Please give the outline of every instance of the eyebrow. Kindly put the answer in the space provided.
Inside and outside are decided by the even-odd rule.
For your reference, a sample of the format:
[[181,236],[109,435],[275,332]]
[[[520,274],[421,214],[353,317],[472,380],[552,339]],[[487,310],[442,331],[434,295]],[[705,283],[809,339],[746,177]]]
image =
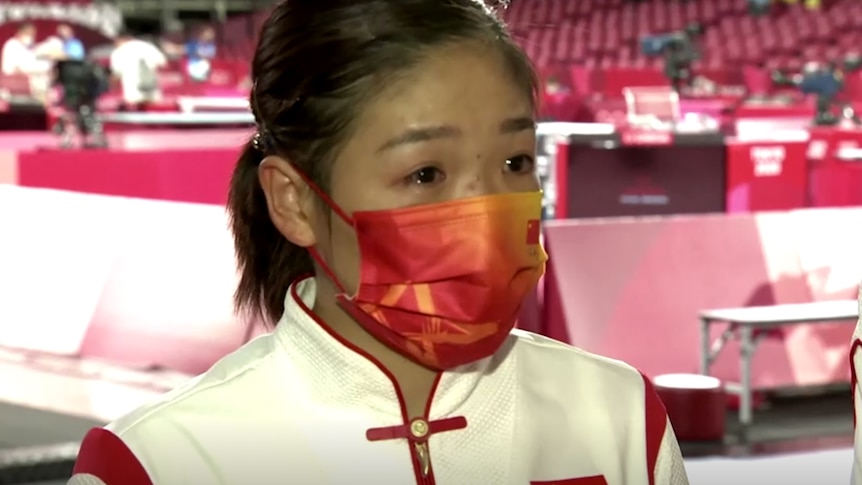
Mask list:
[[[455,127],[447,125],[410,129],[405,131],[389,140],[379,147],[377,151],[381,152],[389,150],[399,146],[419,143],[441,139],[458,137],[462,134],[461,130]],[[536,121],[530,117],[518,117],[506,119],[500,124],[499,131],[502,134],[507,134],[536,129]]]

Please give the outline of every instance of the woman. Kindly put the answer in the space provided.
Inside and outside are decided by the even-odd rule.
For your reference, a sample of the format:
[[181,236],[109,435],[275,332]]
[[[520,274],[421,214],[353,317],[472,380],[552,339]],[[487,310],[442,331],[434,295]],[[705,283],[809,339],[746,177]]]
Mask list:
[[632,368],[538,336],[512,330],[520,304],[543,273],[546,257],[539,243],[540,193],[534,172],[536,79],[530,65],[490,9],[477,0],[290,0],[277,7],[263,26],[253,64],[252,103],[259,130],[240,158],[233,177],[229,205],[241,276],[236,296],[239,308],[274,324],[274,333],[252,341],[182,388],[100,430],[92,431],[84,441],[72,483],[117,485],[238,484],[403,484],[480,485],[546,483],[634,485],[681,485],[687,482],[679,450],[663,409],[649,382]]

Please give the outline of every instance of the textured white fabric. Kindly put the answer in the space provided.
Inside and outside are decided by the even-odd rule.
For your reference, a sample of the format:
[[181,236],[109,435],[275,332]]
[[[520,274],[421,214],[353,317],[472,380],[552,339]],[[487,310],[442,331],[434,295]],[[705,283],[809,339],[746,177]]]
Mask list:
[[673,430],[668,420],[664,438],[659,451],[655,471],[655,482],[657,485],[664,484],[674,484],[674,485],[687,483],[687,477],[685,465],[679,445],[673,434]]
[[92,475],[88,474],[75,474],[67,483],[67,485],[107,485],[100,479]]
[[[856,346],[855,342],[862,339],[862,316],[861,316],[856,326],[850,348],[855,350],[852,356],[852,362],[853,370],[857,378],[853,391],[853,401],[855,420],[854,440],[855,440],[854,458],[852,470],[851,481],[851,485],[862,485],[862,389],[858,380],[862,375],[862,349],[856,350]],[[860,315],[862,315],[862,288],[860,290],[859,301]]]
[[[341,345],[307,314],[301,305],[288,295],[285,314],[274,333],[258,338],[221,360],[210,371],[109,426],[137,456],[156,485],[262,485],[292,483],[323,485],[403,485],[417,482],[409,443],[403,439],[371,442],[366,439],[367,429],[401,425],[404,421],[393,384],[373,363]],[[433,481],[419,481],[441,485],[521,485],[603,475],[608,485],[651,485],[646,446],[645,388],[641,374],[623,363],[598,357],[543,337],[515,330],[496,356],[443,374],[430,409],[430,421],[464,415],[467,428],[431,435],[429,442]],[[655,474],[655,485],[687,485],[685,472],[673,432],[667,425]],[[309,306],[314,300],[314,280],[305,280],[296,290]]]

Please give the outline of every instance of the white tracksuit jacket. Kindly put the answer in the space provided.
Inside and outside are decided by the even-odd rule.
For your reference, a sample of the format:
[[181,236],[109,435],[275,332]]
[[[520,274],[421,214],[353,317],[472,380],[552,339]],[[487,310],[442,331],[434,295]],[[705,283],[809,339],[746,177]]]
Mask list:
[[396,385],[375,362],[336,338],[309,310],[315,291],[313,278],[294,285],[286,299],[286,312],[273,333],[257,338],[221,360],[206,373],[104,428],[91,431],[84,441],[70,485],[519,485],[542,484],[612,485],[688,485],[682,458],[664,409],[649,381],[633,368],[620,362],[598,357],[547,338],[516,330],[493,357],[441,374],[425,420],[406,422]]
[[860,427],[860,420],[862,420],[862,389],[857,377],[862,377],[862,289],[860,289],[859,303],[860,307],[860,318],[857,323],[851,344],[850,353],[851,381],[853,396],[855,444],[854,459],[851,482],[852,485],[862,485],[862,427]]

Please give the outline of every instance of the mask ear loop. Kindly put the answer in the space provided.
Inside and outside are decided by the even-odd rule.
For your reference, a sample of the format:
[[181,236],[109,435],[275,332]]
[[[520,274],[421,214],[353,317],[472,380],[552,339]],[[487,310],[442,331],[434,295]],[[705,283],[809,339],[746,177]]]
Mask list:
[[[304,172],[291,163],[291,165],[299,176],[332,211],[346,223],[352,227],[355,227],[353,219],[324,192],[314,182],[310,180]],[[259,122],[257,131],[253,139],[254,147],[266,155],[273,152],[273,141],[269,132],[263,123]],[[312,258],[342,294],[346,295],[346,290],[329,266],[324,261],[315,247],[306,248]],[[260,113],[257,96],[256,82],[253,87],[250,100],[257,119]],[[300,98],[296,98],[290,105],[291,108],[298,102]]]
[[[324,192],[301,171],[291,164],[298,175],[333,212],[346,223],[352,227],[354,226],[353,219],[342,209]],[[341,293],[346,294],[346,290],[329,266],[326,264],[315,247],[306,248],[312,258],[334,284]],[[261,130],[255,136],[254,142],[256,147],[271,145],[266,139],[270,136],[265,131]]]
[[[314,183],[300,170],[294,166],[294,169],[302,180],[307,184],[324,203],[328,207],[341,219],[351,227],[355,227],[353,218],[350,216],[323,191]],[[323,271],[330,280],[335,284],[337,288],[344,296],[348,293],[332,270],[325,262],[315,247],[310,247],[308,250],[311,257]]]

